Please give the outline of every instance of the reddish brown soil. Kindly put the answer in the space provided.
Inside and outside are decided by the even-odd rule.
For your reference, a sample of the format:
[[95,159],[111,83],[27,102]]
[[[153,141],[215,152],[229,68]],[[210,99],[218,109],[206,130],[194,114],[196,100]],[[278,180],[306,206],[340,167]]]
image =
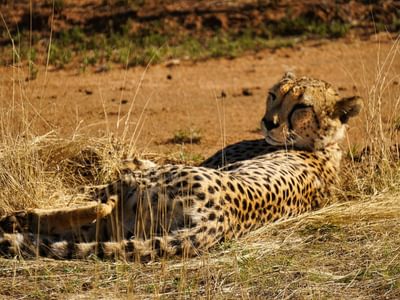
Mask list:
[[[280,78],[284,71],[291,70],[298,74],[321,78],[337,86],[343,95],[359,94],[371,100],[373,84],[385,82],[385,91],[383,101],[384,120],[386,128],[393,128],[393,119],[399,116],[398,108],[394,111],[394,102],[399,100],[400,91],[399,78],[400,63],[398,44],[395,48],[397,55],[392,56],[394,44],[389,36],[379,35],[365,41],[346,39],[335,41],[308,42],[296,48],[262,52],[232,60],[222,59],[196,63],[184,62],[173,66],[159,65],[125,70],[115,66],[111,71],[97,74],[90,70],[82,74],[72,70],[47,72],[42,67],[35,81],[24,81],[26,75],[20,68],[0,68],[0,107],[5,112],[26,111],[31,130],[37,133],[45,133],[54,130],[64,136],[70,136],[75,133],[87,133],[91,135],[102,135],[109,131],[121,136],[126,128],[125,137],[132,140],[139,149],[160,153],[178,153],[182,151],[206,156],[219,149],[225,144],[241,140],[258,138],[259,121],[264,112],[264,100],[268,87]],[[178,130],[193,129],[199,131],[202,137],[199,144],[176,145],[168,142]],[[362,145],[365,134],[359,125],[363,122],[360,118],[349,131],[350,142]],[[19,118],[12,114],[10,118],[2,121],[12,123]],[[379,69],[387,70],[386,79],[379,75]],[[391,60],[391,68],[386,67]],[[21,130],[15,127],[15,133]]]
[[[212,34],[217,29],[221,30],[240,31],[249,27],[256,31],[261,30],[263,26],[286,19],[304,18],[315,21],[328,23],[333,21],[337,21],[370,31],[374,29],[374,23],[387,24],[393,24],[400,16],[400,5],[398,1],[388,0],[366,1],[362,0],[340,1],[329,1],[309,0],[303,1],[285,0],[281,1],[263,0],[212,1],[206,0],[159,0],[127,1],[111,0],[107,1],[99,0],[71,0],[55,1],[53,15],[53,1],[1,1],[0,10],[7,26],[12,31],[32,30],[36,32],[47,32],[46,39],[49,32],[50,24],[53,24],[53,33],[73,27],[78,26],[87,32],[102,32],[110,30],[119,30],[128,24],[130,31],[135,32],[149,29],[156,20],[159,24],[158,29],[159,33],[172,31],[180,33],[189,32],[202,35],[208,32]],[[2,43],[9,43],[8,37],[4,35]]]

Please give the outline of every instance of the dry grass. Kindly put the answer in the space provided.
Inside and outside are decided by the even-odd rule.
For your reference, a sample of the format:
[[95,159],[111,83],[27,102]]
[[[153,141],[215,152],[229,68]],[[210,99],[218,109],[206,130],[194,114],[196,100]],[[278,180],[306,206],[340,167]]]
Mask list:
[[[391,60],[398,58],[399,44],[396,40],[392,51],[371,81],[365,80],[365,129],[366,143],[372,145],[368,151],[355,151],[349,155],[343,175],[345,183],[338,192],[340,200],[325,208],[293,219],[266,226],[239,240],[224,244],[209,254],[198,258],[183,261],[179,259],[144,264],[90,260],[86,261],[58,261],[43,259],[30,261],[0,259],[0,296],[15,298],[193,298],[252,298],[365,299],[394,299],[400,297],[400,187],[400,166],[395,154],[390,147],[395,140],[395,128],[384,127],[398,117],[400,99],[398,94],[392,94],[387,91],[388,83],[395,80],[391,66]],[[117,176],[121,160],[134,151],[123,142],[111,137],[97,139],[75,135],[68,139],[58,137],[55,132],[39,137],[29,131],[25,117],[21,119],[17,131],[8,127],[9,117],[13,112],[9,110],[1,120],[0,167],[0,213],[27,207],[41,207],[70,205],[76,202],[78,186],[89,183],[96,184],[108,181]],[[385,117],[389,122],[383,122],[382,109],[386,104],[394,114]]]
[[293,298],[394,299],[400,297],[400,231],[396,230],[400,225],[400,190],[393,193],[367,197],[360,201],[353,201],[332,205],[314,213],[307,214],[291,220],[267,226],[238,241],[223,245],[208,255],[202,257],[184,261],[178,260],[157,262],[144,265],[137,263],[90,261],[58,261],[42,259],[33,261],[0,260],[0,267],[2,271],[0,286],[3,296],[38,298],[58,297],[109,298],[195,298],[199,297],[210,298]]

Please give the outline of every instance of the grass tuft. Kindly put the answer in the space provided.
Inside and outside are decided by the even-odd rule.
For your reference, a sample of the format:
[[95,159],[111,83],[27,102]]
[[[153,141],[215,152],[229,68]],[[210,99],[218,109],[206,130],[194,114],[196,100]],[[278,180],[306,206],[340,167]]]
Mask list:
[[201,141],[201,134],[198,130],[192,129],[188,129],[190,130],[179,130],[175,132],[173,137],[169,141],[170,143],[181,144],[199,144]]
[[59,138],[54,132],[46,135],[28,138],[24,137],[9,139],[3,139],[0,145],[1,160],[0,165],[0,183],[3,187],[0,192],[0,214],[26,208],[63,206],[70,205],[82,185],[102,184],[117,178],[122,165],[121,161],[127,157],[127,150],[119,142],[105,138],[75,137],[71,139]]

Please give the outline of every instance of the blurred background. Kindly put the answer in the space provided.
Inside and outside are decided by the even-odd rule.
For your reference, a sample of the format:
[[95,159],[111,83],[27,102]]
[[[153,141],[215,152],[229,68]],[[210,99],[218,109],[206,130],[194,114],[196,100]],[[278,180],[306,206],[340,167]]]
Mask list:
[[[2,16],[0,42],[2,52],[0,63],[6,65],[12,63],[12,56],[3,54],[12,45],[11,36],[18,49],[20,58],[35,64],[48,61],[52,66],[60,68],[77,64],[81,69],[90,66],[99,66],[106,69],[108,62],[131,66],[147,64],[151,59],[153,63],[172,58],[204,59],[210,57],[235,57],[249,50],[255,51],[267,48],[272,49],[291,46],[306,39],[327,38],[340,38],[351,32],[363,38],[378,31],[398,32],[400,28],[400,5],[398,1],[382,0],[321,1],[313,0],[300,1],[286,0],[281,1],[265,0],[203,1],[187,0],[52,0],[21,1],[1,0],[0,7]],[[47,52],[52,38],[50,54]]]

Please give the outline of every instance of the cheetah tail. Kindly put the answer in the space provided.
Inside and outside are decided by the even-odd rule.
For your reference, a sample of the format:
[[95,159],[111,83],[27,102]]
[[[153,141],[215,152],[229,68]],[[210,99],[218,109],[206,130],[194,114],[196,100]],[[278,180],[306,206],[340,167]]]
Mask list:
[[0,256],[4,256],[8,257],[19,256],[25,258],[32,258],[41,256],[57,259],[83,259],[92,257],[96,257],[102,259],[117,259],[129,261],[148,261],[166,257],[177,256],[190,257],[199,254],[199,250],[193,244],[189,238],[184,238],[178,234],[161,237],[155,237],[144,240],[137,239],[125,240],[118,242],[87,242],[78,243],[71,241],[52,241],[44,237],[38,239],[36,235],[28,234],[15,233],[13,234],[3,234],[0,238]]

